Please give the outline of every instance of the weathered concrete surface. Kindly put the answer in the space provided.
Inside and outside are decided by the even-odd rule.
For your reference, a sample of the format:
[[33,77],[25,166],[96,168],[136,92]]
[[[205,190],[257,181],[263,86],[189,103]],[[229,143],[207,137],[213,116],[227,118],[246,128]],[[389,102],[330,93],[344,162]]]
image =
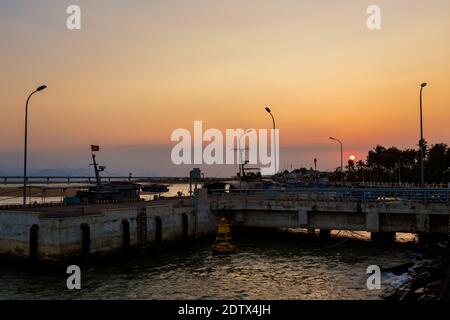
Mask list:
[[27,256],[29,249],[29,230],[33,224],[39,224],[39,215],[36,213],[22,212],[12,211],[14,212],[2,211],[0,214],[0,254],[6,254],[16,256]]
[[[195,238],[214,233],[217,221],[214,214],[210,213],[207,201],[201,204],[193,200],[180,203],[176,202],[170,202],[154,205],[150,202],[144,204],[139,207],[133,206],[129,208],[123,207],[115,209],[111,208],[104,209],[97,213],[87,215],[65,216],[58,217],[58,208],[54,208],[51,214],[29,211],[0,211],[0,255],[26,258],[30,256],[30,228],[34,225],[39,226],[37,256],[40,261],[57,261],[81,256],[83,243],[81,225],[88,224],[90,231],[89,251],[91,255],[105,255],[120,251],[124,248],[124,220],[129,223],[129,244],[131,248],[144,244],[151,244],[156,242],[157,225],[156,220],[161,219],[161,242],[181,241],[184,237]],[[146,238],[144,242],[139,241],[138,228],[145,229]],[[144,212],[145,225],[138,226],[139,221],[137,216]],[[183,215],[185,222],[188,226],[183,226]],[[183,234],[183,230],[187,230],[187,235]]]
[[[0,255],[28,258],[34,247],[30,238],[30,228],[34,225],[38,227],[37,246],[36,255],[40,261],[58,261],[79,256],[87,249],[90,255],[107,255],[124,249],[128,245],[132,247],[159,245],[159,234],[163,243],[202,236],[215,233],[218,218],[225,215],[233,225],[248,227],[275,228],[301,227],[313,230],[318,228],[324,237],[328,236],[329,230],[351,230],[372,232],[375,238],[390,240],[394,232],[404,232],[417,233],[421,235],[436,234],[448,235],[450,211],[447,204],[424,204],[401,201],[359,203],[348,201],[311,200],[302,198],[292,199],[285,199],[247,195],[237,195],[225,194],[208,197],[206,190],[201,190],[195,199],[142,202],[126,204],[97,205],[88,207],[34,208],[23,210],[0,210]],[[89,226],[88,237],[83,239],[82,224]],[[125,225],[129,225],[129,236],[126,236]],[[160,220],[161,228],[157,229]]]
[[448,226],[450,211],[448,204],[426,204],[397,201],[375,202],[362,203],[341,201],[311,201],[304,199],[271,199],[266,197],[247,195],[237,195],[223,194],[211,197],[210,202],[211,211],[225,215],[235,224],[250,227],[271,227],[282,228],[299,227],[330,230],[348,230],[378,232],[398,232],[421,233],[448,234]]

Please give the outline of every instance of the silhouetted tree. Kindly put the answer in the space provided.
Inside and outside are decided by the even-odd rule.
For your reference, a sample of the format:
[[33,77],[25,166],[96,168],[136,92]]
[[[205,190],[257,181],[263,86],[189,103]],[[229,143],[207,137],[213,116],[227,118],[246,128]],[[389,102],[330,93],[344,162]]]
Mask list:
[[447,161],[448,149],[447,145],[443,143],[438,143],[440,144],[435,144],[431,146],[427,153],[427,159],[425,164],[426,174],[426,181],[429,183],[440,183],[445,182],[443,178],[444,178],[444,174],[448,169]]
[[[420,182],[420,149],[417,150],[409,148],[401,150],[396,147],[385,148],[383,145],[377,145],[374,149],[369,151],[367,157],[366,164],[360,163],[356,165],[358,172],[357,179],[362,182],[364,173],[364,179],[368,181],[381,182],[392,182],[397,181],[415,183]],[[450,148],[444,143],[433,144],[430,149],[425,142],[425,175],[427,183],[445,183],[449,181],[450,173]]]

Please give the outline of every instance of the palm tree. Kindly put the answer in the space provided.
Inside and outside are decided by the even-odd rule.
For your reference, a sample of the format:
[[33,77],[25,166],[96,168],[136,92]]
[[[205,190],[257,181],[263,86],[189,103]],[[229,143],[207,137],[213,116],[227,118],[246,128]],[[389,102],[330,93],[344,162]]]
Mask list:
[[366,167],[366,164],[361,160],[360,160],[356,162],[357,175],[357,179],[362,182],[364,183],[365,182],[365,178],[364,171]]
[[427,181],[433,183],[439,183],[444,182],[442,178],[445,171],[448,170],[447,161],[447,157],[448,149],[447,144],[442,143],[432,145],[428,152],[426,161],[425,165]]

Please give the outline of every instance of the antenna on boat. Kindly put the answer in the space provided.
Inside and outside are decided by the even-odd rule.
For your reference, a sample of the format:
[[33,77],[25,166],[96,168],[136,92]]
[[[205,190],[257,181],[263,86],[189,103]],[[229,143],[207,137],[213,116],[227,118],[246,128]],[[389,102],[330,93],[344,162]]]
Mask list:
[[96,161],[96,157],[94,153],[94,152],[98,152],[100,150],[99,146],[95,145],[91,145],[91,149],[93,161],[93,166],[94,166],[96,182],[97,190],[101,189],[102,187],[101,179],[100,176],[100,172],[104,171],[106,167],[104,166],[98,166]]

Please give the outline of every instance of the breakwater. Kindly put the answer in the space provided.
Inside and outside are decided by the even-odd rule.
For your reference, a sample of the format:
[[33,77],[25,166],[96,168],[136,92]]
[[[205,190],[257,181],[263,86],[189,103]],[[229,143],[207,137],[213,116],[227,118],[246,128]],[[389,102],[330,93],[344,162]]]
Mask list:
[[33,262],[56,263],[70,259],[84,259],[108,255],[138,248],[144,249],[148,246],[197,238],[214,233],[216,226],[216,217],[209,212],[206,199],[206,193],[202,192],[195,198],[191,198],[125,203],[107,203],[88,206],[62,207],[40,207],[10,210],[0,210],[0,255],[6,257],[31,260]]

